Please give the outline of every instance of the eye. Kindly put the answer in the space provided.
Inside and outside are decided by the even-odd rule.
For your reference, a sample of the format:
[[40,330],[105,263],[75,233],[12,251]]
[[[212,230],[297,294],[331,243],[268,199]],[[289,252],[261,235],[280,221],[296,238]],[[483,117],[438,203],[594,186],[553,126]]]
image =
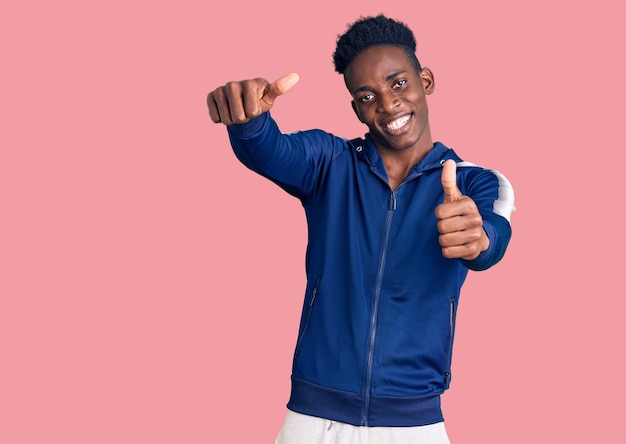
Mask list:
[[401,88],[407,83],[407,80],[405,79],[401,79],[403,80],[399,80],[393,84],[392,89],[396,89]]
[[374,99],[374,96],[371,94],[366,94],[362,96],[358,99],[359,101],[360,102],[368,102]]

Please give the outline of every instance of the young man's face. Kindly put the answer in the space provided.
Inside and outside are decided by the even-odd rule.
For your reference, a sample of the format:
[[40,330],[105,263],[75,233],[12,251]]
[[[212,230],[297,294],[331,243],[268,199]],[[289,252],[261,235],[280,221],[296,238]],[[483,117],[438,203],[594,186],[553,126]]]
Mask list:
[[428,110],[425,96],[434,90],[434,81],[431,71],[425,68],[417,72],[402,49],[394,46],[374,46],[359,53],[350,63],[344,73],[345,83],[353,98],[352,106],[359,120],[368,126],[371,137],[378,149],[398,151],[416,149],[423,151],[429,150],[433,145],[428,122]]

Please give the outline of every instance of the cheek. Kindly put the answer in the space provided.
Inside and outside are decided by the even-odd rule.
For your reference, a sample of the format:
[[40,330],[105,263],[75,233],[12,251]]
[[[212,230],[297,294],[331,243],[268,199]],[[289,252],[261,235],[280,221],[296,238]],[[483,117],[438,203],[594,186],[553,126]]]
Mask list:
[[357,116],[361,122],[369,125],[373,122],[375,114],[375,113],[372,109],[372,107],[363,106],[359,108],[358,109]]
[[356,107],[353,107],[353,110],[357,118],[360,122],[363,122],[362,114],[360,110]]
[[426,96],[423,94],[416,94],[414,98],[414,102],[412,103],[415,103],[416,111],[420,114],[425,116],[428,114]]

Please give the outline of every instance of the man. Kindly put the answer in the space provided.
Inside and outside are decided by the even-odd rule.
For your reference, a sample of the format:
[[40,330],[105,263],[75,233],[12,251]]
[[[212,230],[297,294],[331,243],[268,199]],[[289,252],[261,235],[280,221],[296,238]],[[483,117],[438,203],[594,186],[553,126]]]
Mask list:
[[300,200],[306,212],[309,238],[306,258],[307,284],[292,370],[292,389],[286,418],[276,443],[290,444],[334,442],[409,443],[448,443],[440,407],[440,395],[449,385],[455,319],[460,289],[469,269],[483,271],[502,259],[511,235],[509,220],[514,207],[512,187],[501,174],[465,162],[453,151],[431,138],[426,98],[436,86],[431,70],[422,67],[415,55],[415,41],[412,31],[402,23],[381,15],[359,19],[338,40],[334,58],[335,68],[344,78],[356,116],[369,130],[364,139],[346,140],[318,130],[282,135],[269,113],[276,99],[298,83],[297,75],[289,74],[272,83],[259,79],[228,83],[208,94],[208,107],[213,122],[226,124],[235,154],[246,166],[273,181]]

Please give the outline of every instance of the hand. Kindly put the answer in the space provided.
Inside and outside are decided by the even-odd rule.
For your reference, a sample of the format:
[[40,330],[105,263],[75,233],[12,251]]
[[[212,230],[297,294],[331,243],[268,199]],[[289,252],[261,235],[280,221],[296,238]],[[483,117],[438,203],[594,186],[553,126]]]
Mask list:
[[273,105],[276,98],[291,89],[299,80],[299,76],[295,73],[290,73],[270,84],[267,80],[260,78],[249,80],[230,82],[216,89],[208,94],[207,101],[210,116],[213,122],[228,125],[244,123],[270,109]]
[[449,160],[444,163],[441,178],[442,185],[444,192],[444,202],[435,209],[435,214],[438,220],[439,242],[442,248],[442,255],[447,258],[460,258],[468,260],[474,259],[489,246],[489,239],[484,230],[482,218],[475,203],[470,197],[462,195],[456,184],[456,164],[453,160]]

